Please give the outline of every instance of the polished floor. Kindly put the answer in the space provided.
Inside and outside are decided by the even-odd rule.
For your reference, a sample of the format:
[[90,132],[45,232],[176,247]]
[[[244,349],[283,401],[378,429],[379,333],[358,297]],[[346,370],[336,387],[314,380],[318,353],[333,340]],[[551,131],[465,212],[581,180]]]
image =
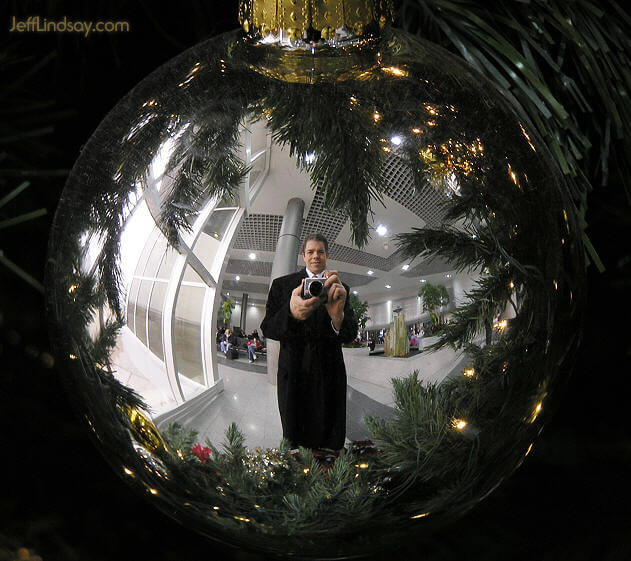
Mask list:
[[[185,395],[197,398],[185,403],[186,407],[177,408],[163,380],[164,375],[146,356],[138,357],[141,350],[136,344],[134,334],[121,340],[112,356],[117,378],[126,385],[135,389],[151,405],[153,417],[162,429],[161,416],[168,414],[169,422],[177,422],[198,432],[197,441],[203,444],[210,442],[212,447],[220,447],[225,440],[226,428],[235,422],[245,437],[245,444],[249,449],[278,447],[282,435],[275,385],[268,381],[265,355],[260,355],[256,362],[250,364],[244,350],[236,360],[229,360],[217,351],[218,373],[223,385],[223,391],[213,392],[184,377],[180,377]],[[404,358],[385,357],[381,355],[370,355],[366,348],[344,349],[344,357],[347,373],[347,412],[346,427],[347,443],[371,438],[362,420],[366,415],[387,418],[393,414],[392,378],[404,377],[416,370],[423,381],[437,383],[449,376],[461,375],[466,361],[464,357],[446,348],[434,353],[424,352]]]

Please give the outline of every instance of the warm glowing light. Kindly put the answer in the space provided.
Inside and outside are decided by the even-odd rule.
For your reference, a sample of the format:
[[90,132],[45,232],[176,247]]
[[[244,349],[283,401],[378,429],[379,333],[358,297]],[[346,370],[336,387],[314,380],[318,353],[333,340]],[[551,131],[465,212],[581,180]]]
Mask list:
[[425,517],[429,515],[429,513],[422,513],[417,515],[411,516],[411,519],[417,519]]
[[525,456],[527,456],[531,451],[533,447],[533,444],[531,443],[528,448],[524,455]]
[[537,403],[533,411],[532,416],[530,422],[534,422],[542,410],[542,402],[538,402],[540,403]]
[[368,464],[366,463],[360,463],[358,467],[362,469],[364,469],[368,468]]
[[383,237],[384,236],[387,234],[388,230],[386,226],[382,224],[379,224],[376,229],[376,231],[378,235]]
[[508,166],[508,170],[509,176],[514,184],[519,188],[521,189],[521,188],[517,174],[514,172],[509,162]]
[[157,495],[159,494],[158,490],[157,490],[153,488],[148,488],[149,492],[153,495]]
[[77,285],[75,284],[73,284],[69,287],[68,292],[71,294],[76,291],[77,287]]
[[568,218],[568,217],[567,213],[565,209],[563,209],[563,215],[566,226],[567,231],[569,234],[570,230]]
[[530,138],[521,123],[519,123],[522,133],[526,139],[532,150],[536,152],[536,149],[532,143]]
[[242,516],[234,516],[235,519],[241,521],[246,522],[250,522],[250,519]]
[[310,470],[309,468],[304,468],[303,471],[304,474],[308,474]]
[[387,146],[383,146],[382,149],[384,152],[389,153],[391,152],[391,148],[390,148]]
[[424,106],[427,111],[430,115],[434,116],[438,115],[438,110],[430,104],[429,103],[425,103]]
[[220,509],[220,507],[216,506],[211,507],[216,511],[219,511]]
[[134,472],[130,469],[126,467],[124,467],[124,473],[129,476],[134,476]]
[[463,375],[470,378],[474,376],[475,372],[474,368],[471,367],[464,370]]
[[412,132],[415,134],[421,134],[422,132],[422,130],[420,128],[416,127],[412,129]]
[[514,289],[514,285],[513,281],[510,281],[508,287],[509,285],[509,287],[511,290]]
[[506,319],[499,321],[496,325],[496,329],[500,331],[504,330],[507,327],[508,323]]
[[389,74],[396,77],[404,77],[408,76],[409,72],[405,70],[398,67],[392,66],[390,67],[382,67],[381,70],[385,73]]
[[373,114],[373,119],[375,123],[376,123],[380,121],[382,117],[379,113],[380,112],[375,111]]
[[555,290],[558,290],[558,284],[556,280],[553,280],[553,285]]
[[452,425],[455,429],[459,430],[463,430],[467,425],[468,424],[465,420],[461,419],[454,418],[452,421]]
[[426,124],[427,126],[432,127],[436,126],[436,122],[432,120],[433,121],[427,121]]
[[77,356],[73,354],[69,354],[69,358],[72,360],[76,360],[77,358]]

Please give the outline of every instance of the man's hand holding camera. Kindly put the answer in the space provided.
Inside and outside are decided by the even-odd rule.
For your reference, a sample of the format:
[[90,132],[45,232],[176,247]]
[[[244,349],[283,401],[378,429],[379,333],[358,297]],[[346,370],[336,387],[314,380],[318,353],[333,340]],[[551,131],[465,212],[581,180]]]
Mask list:
[[306,320],[321,304],[321,297],[313,297],[306,299],[302,297],[304,281],[304,278],[300,285],[293,290],[291,294],[290,305],[290,314],[296,319],[302,321]]
[[326,279],[322,290],[319,296],[313,296],[309,298],[302,298],[305,282],[304,278],[300,285],[293,290],[290,301],[290,311],[292,316],[296,319],[302,321],[306,320],[321,304],[324,304],[331,319],[334,327],[338,332],[341,327],[344,316],[344,308],[347,296],[347,292],[339,279],[337,271],[328,271],[325,275]]
[[327,297],[325,303],[326,308],[332,321],[334,329],[339,332],[344,318],[344,308],[347,296],[346,290],[339,279],[337,271],[329,271],[324,286],[324,291]]

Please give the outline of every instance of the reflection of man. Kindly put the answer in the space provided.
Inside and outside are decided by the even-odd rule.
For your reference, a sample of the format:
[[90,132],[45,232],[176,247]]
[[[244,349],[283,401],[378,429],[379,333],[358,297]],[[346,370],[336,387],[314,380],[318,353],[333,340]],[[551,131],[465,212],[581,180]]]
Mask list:
[[232,334],[230,329],[226,329],[224,334],[220,343],[220,348],[223,353],[227,353],[231,346],[233,346],[235,341],[234,335]]
[[[348,299],[349,287],[341,282],[336,271],[327,271],[328,242],[321,234],[312,234],[305,239],[302,254],[306,266],[304,270],[275,279],[270,289],[266,309],[266,315],[261,325],[264,336],[280,341],[280,350],[277,380],[278,400],[284,437],[290,441],[293,447],[300,445],[310,448],[339,450],[344,446],[346,419],[346,375],[341,344],[352,342],[357,330],[357,323]],[[306,277],[323,278],[324,290],[320,297],[302,298],[303,283]]]

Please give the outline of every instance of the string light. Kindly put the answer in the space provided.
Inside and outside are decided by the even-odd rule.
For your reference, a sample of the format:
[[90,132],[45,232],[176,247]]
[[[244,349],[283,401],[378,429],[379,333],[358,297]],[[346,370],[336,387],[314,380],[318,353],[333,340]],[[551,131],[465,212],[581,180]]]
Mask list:
[[531,420],[531,422],[535,422],[534,421],[538,416],[542,410],[542,402],[539,402],[535,407]]
[[417,515],[411,516],[411,519],[417,519],[425,517],[429,515],[429,513],[422,513]]
[[77,286],[76,284],[71,284],[68,290],[68,293],[71,294],[75,292],[77,288]]
[[69,354],[69,358],[72,360],[76,360],[77,358],[77,356],[73,354]]
[[502,331],[506,328],[508,324],[507,319],[506,321],[505,319],[498,322],[497,322],[496,326],[495,326],[498,331]]
[[124,467],[123,470],[125,474],[129,476],[134,477],[134,472],[130,469],[128,467]]
[[382,117],[379,113],[380,112],[375,111],[373,114],[373,119],[375,123],[376,123],[380,121]]
[[385,73],[389,74],[396,77],[405,77],[409,75],[408,71],[395,66],[392,66],[388,67],[382,67],[381,70]]
[[474,368],[471,367],[464,370],[463,375],[466,377],[471,378],[474,376],[475,372]]
[[468,423],[464,420],[462,419],[454,418],[452,421],[452,427],[458,430],[462,430],[466,427]]

